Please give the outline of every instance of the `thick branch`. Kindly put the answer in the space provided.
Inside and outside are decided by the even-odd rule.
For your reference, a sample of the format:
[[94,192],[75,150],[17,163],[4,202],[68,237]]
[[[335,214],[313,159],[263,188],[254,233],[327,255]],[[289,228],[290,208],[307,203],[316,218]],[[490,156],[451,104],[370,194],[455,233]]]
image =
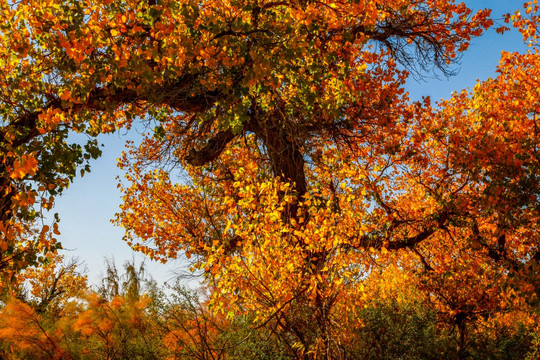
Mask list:
[[[440,228],[436,227],[437,228],[432,228],[425,230],[418,234],[414,236],[406,238],[400,241],[392,242],[388,243],[385,247],[389,250],[396,250],[409,248],[413,248],[414,246],[427,239],[436,232]],[[382,243],[379,247],[383,247]]]
[[235,138],[235,134],[229,129],[224,131],[220,131],[209,140],[205,146],[201,149],[191,149],[185,159],[188,164],[195,166],[201,166],[206,164],[217,159],[220,155],[225,149],[228,143],[229,143]]
[[384,247],[388,250],[413,249],[418,244],[428,239],[439,230],[445,229],[450,218],[451,213],[445,210],[435,214],[438,218],[437,224],[427,227],[416,235],[403,238],[395,241],[391,241],[394,232],[397,228],[399,223],[405,224],[407,222],[396,220],[389,229],[386,230],[386,234],[375,237],[371,234],[367,234],[355,239],[353,238],[350,239],[350,244],[345,245],[346,248],[361,249],[372,247],[378,251]]

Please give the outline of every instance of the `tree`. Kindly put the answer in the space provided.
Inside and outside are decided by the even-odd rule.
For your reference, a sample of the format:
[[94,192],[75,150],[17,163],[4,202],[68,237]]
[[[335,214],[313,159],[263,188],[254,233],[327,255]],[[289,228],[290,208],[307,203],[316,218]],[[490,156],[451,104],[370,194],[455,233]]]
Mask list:
[[47,262],[38,267],[31,267],[27,268],[17,276],[18,282],[18,291],[12,291],[9,297],[1,299],[3,303],[0,312],[0,354],[7,359],[20,359],[24,358],[41,359],[71,359],[73,354],[72,349],[74,341],[70,335],[71,331],[66,331],[63,321],[70,316],[82,296],[88,289],[86,276],[79,271],[77,260],[64,261],[64,256],[58,254],[53,256],[49,255]]
[[[212,306],[230,311],[254,311],[257,326],[266,327],[285,342],[296,358],[338,357],[343,312],[364,301],[363,281],[375,267],[390,261],[404,264],[404,272],[425,268],[425,279],[435,279],[439,265],[462,271],[469,261],[486,261],[496,274],[508,274],[505,285],[531,293],[536,291],[538,160],[536,122],[534,101],[536,80],[510,76],[526,69],[533,72],[538,53],[529,53],[523,66],[501,67],[501,77],[478,86],[472,94],[463,93],[434,109],[428,102],[411,104],[402,86],[410,72],[441,71],[444,75],[472,38],[493,24],[487,9],[474,14],[464,5],[450,0],[286,2],[174,1],[65,1],[46,4],[27,0],[12,4],[4,2],[0,60],[6,65],[1,78],[0,108],[3,114],[2,151],[3,230],[6,235],[38,217],[32,201],[41,186],[52,195],[66,187],[85,160],[100,154],[92,142],[85,148],[65,145],[69,129],[94,135],[130,125],[133,118],[152,118],[157,124],[154,134],[122,161],[132,185],[125,188],[125,204],[118,219],[127,229],[127,239],[134,247],[160,259],[175,258],[180,250],[193,257],[215,290]],[[516,15],[510,20],[533,40],[536,22]],[[178,185],[170,169],[183,164],[193,182]],[[489,106],[502,101],[506,104],[498,117],[508,119],[504,125],[497,123]],[[464,263],[444,249],[469,258]],[[536,11],[534,2],[526,3],[527,12]],[[9,247],[15,237],[3,235]]]

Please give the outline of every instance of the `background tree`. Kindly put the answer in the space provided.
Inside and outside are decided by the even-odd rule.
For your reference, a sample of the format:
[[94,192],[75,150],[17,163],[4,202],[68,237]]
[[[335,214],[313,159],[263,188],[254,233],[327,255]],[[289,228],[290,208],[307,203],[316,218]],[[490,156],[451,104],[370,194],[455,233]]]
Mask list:
[[45,263],[38,267],[29,267],[17,275],[18,284],[11,287],[13,291],[2,298],[3,305],[0,314],[0,354],[6,359],[20,359],[24,358],[43,359],[72,359],[73,336],[65,328],[63,322],[73,311],[81,297],[88,289],[87,278],[79,268],[79,264],[77,260],[64,261],[64,255],[50,255]]

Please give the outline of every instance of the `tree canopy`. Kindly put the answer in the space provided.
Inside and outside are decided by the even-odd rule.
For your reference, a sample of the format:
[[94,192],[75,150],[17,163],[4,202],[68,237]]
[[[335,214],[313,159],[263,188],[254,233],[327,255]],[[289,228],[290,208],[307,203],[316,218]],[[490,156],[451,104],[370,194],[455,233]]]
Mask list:
[[[0,165],[0,272],[10,275],[57,248],[58,224],[37,226],[42,210],[53,207],[54,196],[66,189],[79,170],[89,171],[88,161],[100,155],[94,135],[130,127],[134,120],[155,123],[155,131],[120,160],[130,184],[123,187],[124,203],[116,221],[126,228],[126,239],[133,248],[163,262],[184,253],[194,259],[194,269],[201,269],[213,291],[211,307],[224,313],[253,312],[255,327],[266,327],[289,344],[297,357],[336,356],[342,330],[355,320],[344,317],[377,293],[368,291],[366,281],[380,270],[393,269],[395,277],[413,275],[416,286],[465,334],[468,322],[484,314],[537,306],[540,288],[538,111],[539,72],[537,0],[525,3],[525,11],[507,15],[504,22],[519,29],[531,48],[526,54],[503,53],[496,78],[478,83],[472,90],[459,92],[438,104],[410,101],[403,85],[408,76],[434,72],[450,76],[453,64],[475,36],[494,25],[488,9],[473,13],[465,4],[447,0],[337,1],[92,1],[1,1],[0,72],[0,148],[3,156]],[[87,145],[69,144],[68,134],[73,131],[90,135]],[[178,166],[186,171],[189,181],[178,181]]]

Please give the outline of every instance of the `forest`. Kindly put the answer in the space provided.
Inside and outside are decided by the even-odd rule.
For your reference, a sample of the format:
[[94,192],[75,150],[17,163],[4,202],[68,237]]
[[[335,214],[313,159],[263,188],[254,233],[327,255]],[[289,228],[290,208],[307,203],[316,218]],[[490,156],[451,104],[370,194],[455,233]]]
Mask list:
[[[540,10],[537,0],[516,1],[516,9],[495,20],[490,9],[472,10],[470,4],[447,0],[0,0],[0,360],[45,359],[215,359],[540,359]],[[151,261],[167,262],[186,257],[192,272],[201,278],[199,288],[186,287],[179,280],[161,286],[135,261],[118,264],[107,260],[100,284],[91,284],[78,261],[67,258],[59,241],[62,225],[54,210],[55,200],[108,149],[99,146],[97,135],[129,131],[140,124],[151,130],[140,143],[129,142],[118,163],[125,176],[118,186],[124,196],[114,222],[125,230],[124,242]],[[525,51],[502,53],[494,76],[439,101],[411,99],[405,85],[410,77],[452,76],[472,41],[491,29],[497,33],[520,32]],[[83,135],[86,142],[74,141],[73,134]]]

